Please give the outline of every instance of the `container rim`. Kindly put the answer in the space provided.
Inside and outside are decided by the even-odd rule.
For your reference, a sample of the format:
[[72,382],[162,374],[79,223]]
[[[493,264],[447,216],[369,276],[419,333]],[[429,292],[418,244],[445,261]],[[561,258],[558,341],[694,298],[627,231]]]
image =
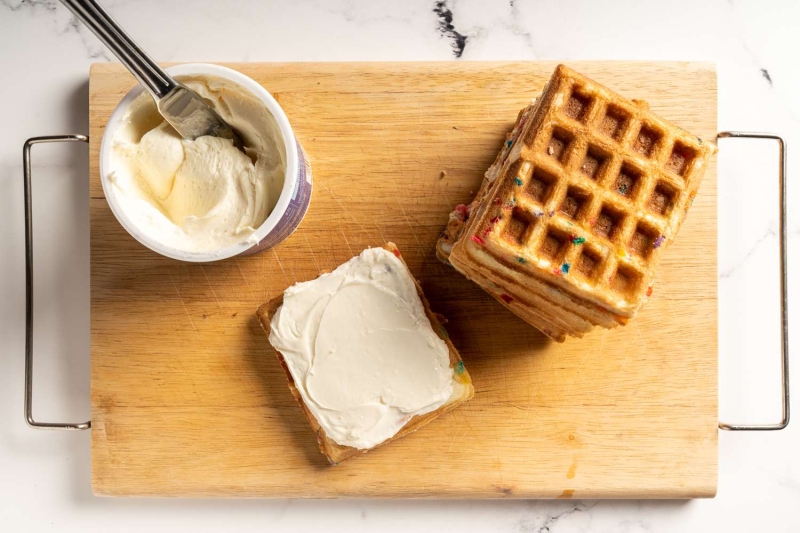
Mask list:
[[239,255],[258,245],[278,224],[289,206],[298,177],[299,157],[298,150],[293,130],[283,110],[271,94],[253,79],[235,70],[219,65],[203,63],[188,63],[170,67],[165,70],[173,76],[185,76],[202,75],[219,77],[230,81],[249,91],[262,102],[275,119],[280,131],[286,156],[286,164],[284,181],[279,198],[274,208],[265,221],[251,234],[237,243],[214,251],[196,252],[182,250],[162,243],[143,233],[131,220],[118,201],[114,190],[109,183],[110,165],[110,156],[114,136],[133,101],[145,90],[138,84],[123,97],[110,116],[101,141],[99,162],[101,183],[105,197],[116,218],[129,234],[146,247],[164,256],[183,261],[194,262],[207,262],[220,260]]

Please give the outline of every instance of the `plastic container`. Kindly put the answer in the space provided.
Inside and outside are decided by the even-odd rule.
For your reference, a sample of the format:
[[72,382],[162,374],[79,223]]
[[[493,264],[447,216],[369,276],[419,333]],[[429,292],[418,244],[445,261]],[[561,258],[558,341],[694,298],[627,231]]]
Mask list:
[[105,196],[113,213],[122,226],[138,241],[155,252],[174,259],[192,262],[207,262],[225,259],[235,256],[257,253],[272,248],[287,238],[301,222],[309,206],[312,188],[311,166],[305,153],[295,135],[283,110],[269,92],[252,79],[234,70],[217,65],[197,63],[174,66],[166,69],[171,76],[212,76],[226,79],[250,91],[260,100],[274,117],[280,129],[286,156],[286,168],[283,188],[274,209],[267,218],[255,231],[241,242],[216,250],[201,252],[184,251],[159,242],[138,229],[118,201],[115,188],[109,185],[108,175],[114,169],[110,167],[113,139],[132,102],[145,90],[139,84],[127,94],[116,107],[106,126],[101,143],[99,164],[101,181]]

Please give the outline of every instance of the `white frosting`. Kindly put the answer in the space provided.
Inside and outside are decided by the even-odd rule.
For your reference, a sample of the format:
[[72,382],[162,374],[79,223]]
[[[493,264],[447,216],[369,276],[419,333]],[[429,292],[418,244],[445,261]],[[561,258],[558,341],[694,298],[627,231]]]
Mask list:
[[283,356],[303,400],[327,435],[338,444],[363,449],[370,448],[392,437],[414,416],[431,412],[443,405],[454,391],[454,373],[450,366],[448,345],[434,333],[410,274],[401,260],[382,248],[368,249],[330,273],[308,282],[296,284],[285,291],[283,304],[271,321],[270,342]]
[[145,93],[135,99],[120,127],[114,134],[109,183],[119,205],[138,229],[154,240],[182,251],[211,252],[247,240],[269,215],[277,202],[284,182],[286,158],[282,137],[275,119],[255,95],[225,79],[204,77],[181,78],[181,81],[208,101],[216,111],[241,134],[248,155],[235,148],[230,140],[207,136],[191,141],[182,139],[160,116],[151,97]]

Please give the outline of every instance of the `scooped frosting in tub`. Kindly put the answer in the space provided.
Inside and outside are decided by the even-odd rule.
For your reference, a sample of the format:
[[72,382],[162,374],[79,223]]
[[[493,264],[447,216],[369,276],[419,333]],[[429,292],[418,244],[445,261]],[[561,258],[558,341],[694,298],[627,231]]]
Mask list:
[[145,92],[134,100],[113,137],[108,182],[118,204],[138,230],[163,245],[187,252],[213,252],[234,244],[253,239],[252,234],[266,220],[278,201],[284,182],[286,158],[282,136],[276,121],[264,104],[252,92],[225,79],[207,76],[191,76],[178,79],[209,102],[218,114],[235,128],[243,138],[246,154],[234,147],[231,140],[208,136],[200,137],[192,141],[183,139],[161,118],[150,95]]

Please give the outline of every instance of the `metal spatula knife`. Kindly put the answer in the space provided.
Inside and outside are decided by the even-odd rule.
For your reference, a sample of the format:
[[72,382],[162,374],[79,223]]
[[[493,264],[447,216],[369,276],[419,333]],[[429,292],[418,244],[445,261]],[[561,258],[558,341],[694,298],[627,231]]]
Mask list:
[[243,151],[242,140],[238,133],[207,104],[198,94],[175,80],[153,61],[127,34],[95,0],[61,0],[116,56],[148,91],[155,100],[158,110],[165,120],[185,139],[193,140],[199,137],[207,135],[231,139],[236,147]]

